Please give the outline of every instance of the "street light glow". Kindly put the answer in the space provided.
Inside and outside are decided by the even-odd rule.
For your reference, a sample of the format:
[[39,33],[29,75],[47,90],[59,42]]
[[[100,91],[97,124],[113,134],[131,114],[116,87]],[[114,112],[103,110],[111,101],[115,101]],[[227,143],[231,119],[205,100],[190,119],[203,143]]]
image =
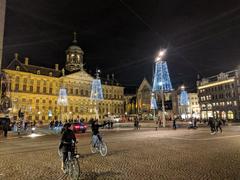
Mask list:
[[160,50],[158,55],[155,60],[155,62],[161,61],[164,56],[166,53],[166,49],[162,49],[164,50]]
[[161,57],[163,57],[165,55],[166,51],[166,49],[162,49],[164,50],[160,50],[159,55]]

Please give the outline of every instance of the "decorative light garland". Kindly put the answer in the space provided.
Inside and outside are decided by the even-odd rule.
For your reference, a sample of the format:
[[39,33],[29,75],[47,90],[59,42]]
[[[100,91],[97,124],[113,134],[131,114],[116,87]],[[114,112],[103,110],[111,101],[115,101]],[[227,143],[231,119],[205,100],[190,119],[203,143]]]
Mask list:
[[163,87],[163,91],[167,92],[172,90],[172,85],[170,79],[170,78],[166,61],[158,61],[160,62],[156,62],[155,67],[154,79],[153,86],[153,90],[154,92],[159,91],[161,91]]

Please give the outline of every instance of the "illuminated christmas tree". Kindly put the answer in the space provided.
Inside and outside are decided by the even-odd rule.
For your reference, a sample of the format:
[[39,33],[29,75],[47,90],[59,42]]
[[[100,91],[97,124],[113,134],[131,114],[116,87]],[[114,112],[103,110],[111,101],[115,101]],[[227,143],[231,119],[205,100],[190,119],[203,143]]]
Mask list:
[[156,93],[161,93],[162,109],[162,117],[163,127],[166,127],[165,111],[164,98],[164,92],[167,92],[172,90],[172,86],[168,70],[167,63],[163,58],[164,57],[166,53],[166,49],[160,51],[155,61],[155,69],[153,83],[153,87],[152,91]]
[[150,106],[151,109],[155,110],[159,107],[157,107],[156,99],[152,94],[151,99],[151,108]]
[[183,89],[182,88],[180,95],[180,105],[183,106],[188,106],[189,104],[189,100],[187,91],[186,91]]
[[62,115],[62,108],[63,106],[67,106],[68,104],[68,98],[66,89],[63,87],[61,87],[59,91],[59,95],[58,98],[57,103],[60,107],[60,120],[63,120]]
[[166,61],[157,61],[155,65],[155,69],[153,85],[153,91],[155,92],[163,90],[164,92],[171,91],[172,89],[172,85],[170,79],[170,78]]
[[102,89],[101,81],[99,76],[100,70],[97,70],[96,75],[96,79],[95,79],[92,81],[91,94],[90,98],[93,102],[95,105],[96,118],[99,119],[99,115],[98,111],[99,113],[98,107],[98,103],[103,100],[103,96]]
[[96,75],[96,80],[95,78],[92,82],[91,93],[91,97],[90,95],[91,100],[95,101],[99,101],[103,100],[103,96],[102,89],[101,81],[99,77],[99,75],[100,71],[98,69]]
[[57,102],[58,105],[63,106],[67,106],[68,105],[68,101],[67,92],[65,88],[61,87],[59,91],[59,96]]
[[187,91],[186,91],[184,86],[181,86],[181,90],[179,98],[180,110],[180,112],[182,119],[186,119],[188,117],[188,113],[189,99]]

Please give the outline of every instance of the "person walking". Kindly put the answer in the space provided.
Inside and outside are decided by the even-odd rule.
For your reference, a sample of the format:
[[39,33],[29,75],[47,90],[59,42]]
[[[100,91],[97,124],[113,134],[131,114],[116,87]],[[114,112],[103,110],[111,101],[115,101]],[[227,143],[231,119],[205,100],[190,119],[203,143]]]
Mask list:
[[135,116],[134,121],[134,129],[137,129],[137,118]]
[[209,117],[208,124],[210,126],[211,134],[215,134],[216,133],[215,124],[213,117]]
[[195,117],[193,120],[193,127],[196,128],[197,128],[197,119]]
[[136,119],[136,126],[137,130],[140,130],[140,118],[138,116]]
[[8,131],[10,124],[10,119],[7,114],[6,116],[5,114],[5,116],[2,120],[3,123],[4,121],[3,126],[4,137],[7,137]]
[[176,126],[176,118],[174,118],[173,121],[173,128],[175,131],[177,127]]
[[221,134],[222,132],[222,126],[221,128],[222,123],[221,119],[217,119],[216,132],[220,132],[217,130],[220,129]]

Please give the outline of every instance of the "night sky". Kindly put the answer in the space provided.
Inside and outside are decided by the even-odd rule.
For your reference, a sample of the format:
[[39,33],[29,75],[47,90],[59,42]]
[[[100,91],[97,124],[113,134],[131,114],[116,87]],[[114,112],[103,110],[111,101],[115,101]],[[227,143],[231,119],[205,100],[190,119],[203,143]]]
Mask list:
[[237,68],[239,64],[240,54],[240,0],[234,0],[115,0],[89,0],[85,1],[79,0],[7,0],[6,19],[4,46],[4,59],[3,65],[6,66],[13,58],[13,53],[18,52],[22,58],[29,57],[31,64],[49,67],[54,67],[54,63],[59,63],[62,68],[65,63],[65,51],[71,43],[73,38],[73,32],[77,31],[78,44],[83,50],[85,54],[84,57],[85,68],[94,72],[96,68],[100,68],[103,72],[102,76],[113,73],[120,83],[126,86],[138,86],[145,76],[150,82],[152,78],[154,60],[157,53],[160,48],[168,48],[166,59],[168,63],[169,70],[174,89],[183,82],[190,88],[195,86],[196,79],[198,72],[202,76],[210,76],[222,72],[231,70]]

